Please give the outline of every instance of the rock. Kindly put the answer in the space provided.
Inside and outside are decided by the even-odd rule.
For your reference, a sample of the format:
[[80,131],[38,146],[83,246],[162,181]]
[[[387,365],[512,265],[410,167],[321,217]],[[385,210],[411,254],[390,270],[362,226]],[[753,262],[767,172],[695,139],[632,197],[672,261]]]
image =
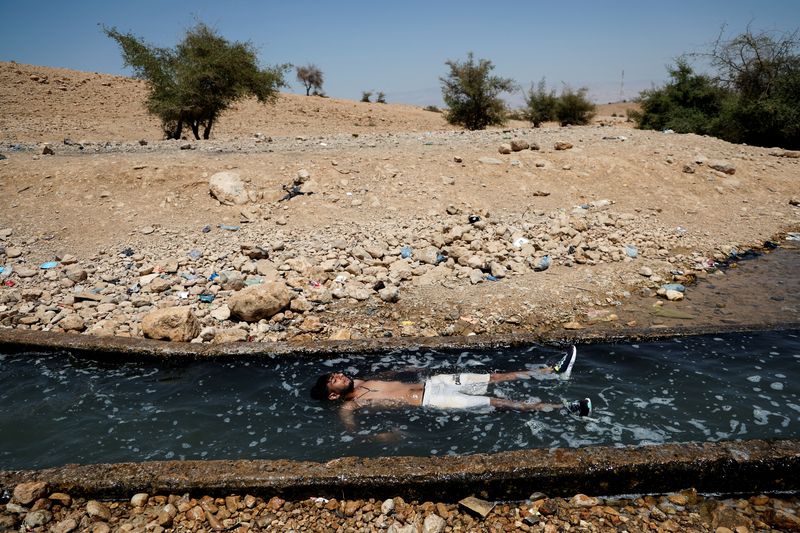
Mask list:
[[437,264],[439,254],[439,250],[435,246],[430,246],[418,251],[415,251],[413,257],[422,263],[433,265]]
[[390,515],[394,512],[395,508],[395,503],[393,499],[386,499],[381,505],[381,510],[382,514],[386,515]]
[[217,330],[213,338],[213,344],[239,342],[247,342],[249,334],[246,330],[239,328],[227,328],[229,329]]
[[731,163],[726,161],[720,160],[709,161],[708,166],[713,169],[726,174],[731,175],[735,174],[736,169]]
[[431,514],[426,517],[423,523],[423,533],[442,533],[446,525],[445,519],[436,514]]
[[111,533],[111,527],[107,523],[103,522],[97,522],[90,528],[91,533]]
[[230,318],[231,314],[230,310],[227,304],[225,304],[211,311],[210,316],[215,319],[221,321],[227,320]]
[[579,322],[575,321],[571,321],[566,323],[562,324],[563,329],[570,330],[578,330],[583,329],[583,327]]
[[86,505],[86,512],[90,517],[100,519],[98,520],[107,521],[111,519],[111,512],[109,508],[104,504],[95,500],[89,500]]
[[51,533],[70,533],[78,528],[78,524],[76,520],[72,518],[68,518],[55,524],[51,529]]
[[724,506],[719,506],[712,514],[712,528],[715,529],[723,527],[733,530],[739,526],[750,527],[750,520],[732,508]]
[[65,270],[65,274],[68,279],[75,283],[80,283],[86,280],[88,276],[86,271],[84,269],[77,267],[70,267]]
[[652,269],[646,266],[644,266],[640,268],[638,273],[642,276],[646,277],[650,277],[654,275]]
[[5,253],[8,258],[17,258],[21,256],[23,252],[20,248],[14,247],[10,247],[6,248]]
[[481,157],[478,161],[483,164],[492,165],[502,165],[503,161],[500,160],[495,158],[487,157]]
[[800,519],[797,515],[778,509],[777,510],[769,509],[765,512],[765,521],[773,528],[782,531],[800,531]]
[[51,521],[53,516],[51,512],[47,510],[42,509],[30,512],[24,517],[23,523],[25,527],[31,529],[43,526]]
[[139,230],[142,234],[147,235],[152,234],[155,230],[156,229],[152,226],[147,226],[143,227]]
[[46,143],[43,147],[42,151],[42,155],[55,155],[55,153],[53,149],[47,144]]
[[237,172],[229,171],[223,171],[212,175],[209,181],[210,194],[224,205],[241,205],[247,203],[250,199],[243,180]]
[[509,154],[512,152],[512,148],[510,144],[506,143],[501,143],[497,151],[501,154]]
[[511,140],[510,146],[512,151],[516,152],[529,149],[531,145],[527,141],[519,139]]
[[48,486],[46,482],[28,482],[19,484],[14,489],[13,494],[14,500],[23,505],[28,505],[40,498],[44,497],[47,492]]
[[324,325],[317,316],[312,315],[306,317],[300,325],[300,330],[307,333],[316,333],[320,332],[324,329]]
[[262,319],[268,319],[289,305],[292,298],[291,293],[284,282],[268,282],[263,284],[247,287],[236,293],[229,299],[228,304],[232,317],[248,322],[256,322]]
[[679,301],[684,299],[684,293],[676,290],[668,289],[665,292],[665,297],[670,301]]
[[563,150],[567,150],[573,148],[573,144],[566,142],[560,141],[555,143],[554,148],[556,150],[562,151]]
[[21,278],[28,278],[35,277],[39,272],[35,269],[30,268],[23,266],[17,266],[15,269],[17,276]]
[[63,506],[68,506],[71,504],[72,500],[71,496],[65,493],[58,492],[52,494],[47,498],[52,501],[57,502]]
[[329,336],[329,340],[351,340],[352,336],[351,330],[346,328],[338,328]]
[[85,322],[83,318],[77,314],[71,313],[63,318],[58,322],[58,326],[62,328],[65,331],[74,331],[81,332],[85,330],[86,326]]
[[389,303],[396,303],[399,299],[399,288],[393,285],[389,285],[380,290],[378,293],[382,301]]
[[800,206],[800,197],[793,197],[789,199],[789,204],[793,206]]
[[300,194],[309,195],[318,193],[319,189],[319,184],[315,180],[311,179],[301,184],[299,190]]
[[256,272],[260,275],[264,277],[269,281],[276,281],[280,279],[280,275],[278,271],[273,262],[267,259],[261,259],[256,262]]
[[493,510],[496,504],[470,496],[459,501],[459,506],[484,518]]
[[593,507],[599,505],[600,501],[596,498],[587,496],[579,493],[574,496],[570,501],[570,505],[580,508]]
[[172,341],[177,342],[188,342],[197,336],[200,331],[200,324],[189,306],[156,309],[147,314],[142,321],[142,332],[146,338]]
[[161,293],[166,291],[170,289],[173,284],[172,280],[158,276],[151,281],[147,286],[149,291],[156,293]]
[[684,164],[682,168],[683,173],[694,174],[695,172],[695,167],[689,164]]
[[132,497],[130,501],[132,506],[140,508],[146,506],[147,503],[150,496],[146,493],[137,493]]

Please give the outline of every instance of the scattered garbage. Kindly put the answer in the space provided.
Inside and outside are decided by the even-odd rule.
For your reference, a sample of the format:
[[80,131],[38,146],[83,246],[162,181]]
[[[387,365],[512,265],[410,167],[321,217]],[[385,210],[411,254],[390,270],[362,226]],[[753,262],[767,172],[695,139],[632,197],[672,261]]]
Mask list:
[[241,227],[236,225],[231,225],[221,224],[219,226],[220,229],[228,231],[238,231]]
[[1,266],[0,267],[0,274],[1,274],[5,271],[5,267]]
[[263,280],[259,277],[252,277],[254,278],[249,278],[245,280],[244,285],[249,286],[258,285],[263,283]]
[[677,283],[671,283],[667,284],[661,285],[661,288],[665,290],[672,290],[680,292],[685,292],[685,286],[681,284]]
[[492,275],[487,275],[485,279],[488,281],[498,281],[498,278]]
[[438,253],[436,256],[436,264],[444,262],[447,260],[447,256],[441,253]]
[[468,217],[468,221],[470,224],[474,224],[480,221],[481,220],[479,216],[475,215],[469,215]]
[[207,293],[203,293],[199,295],[198,294],[198,298],[201,302],[206,303],[211,303],[215,300],[215,295]]
[[193,274],[184,272],[180,274],[180,277],[188,281],[191,281],[197,279],[197,276]]
[[534,271],[538,272],[546,270],[550,267],[551,263],[551,259],[549,255],[546,255],[540,259],[537,264],[534,268]]
[[313,288],[317,289],[321,287],[322,286],[320,282],[316,280],[310,280],[309,283],[309,285]]
[[674,130],[670,129],[666,129],[662,130],[662,133],[667,134],[673,134],[675,133]]
[[220,277],[218,273],[217,272],[213,272],[209,277],[209,281],[214,281]]
[[513,246],[517,248],[520,248],[526,244],[529,243],[529,240],[523,237],[519,237],[512,242]]
[[128,247],[126,248],[124,248],[121,252],[121,254],[127,257],[129,257],[133,256],[135,252],[134,251],[132,248]]
[[131,295],[136,294],[140,292],[141,288],[140,284],[138,282],[133,284],[126,289],[126,294]]
[[411,257],[413,253],[412,247],[408,246],[403,246],[401,249],[401,257],[405,259],[407,259]]
[[187,299],[189,295],[189,292],[187,291],[179,291],[178,293],[177,291],[177,296],[181,299]]
[[343,274],[338,274],[334,280],[334,282],[338,283],[343,284],[347,281],[347,276]]
[[13,287],[15,284],[16,283],[12,280],[5,280],[2,284],[8,287]]
[[676,228],[676,232],[681,235],[685,234],[687,231],[687,229],[681,226],[679,226]]
[[41,264],[40,267],[42,269],[51,269],[56,267],[60,264],[56,261],[49,261]]
[[211,227],[210,225],[206,225],[200,230],[204,233],[208,233],[211,231]]
[[196,260],[202,257],[202,255],[203,255],[201,251],[196,249],[193,249],[188,252],[188,256],[193,260]]
[[793,241],[800,241],[800,233],[796,233],[792,232],[787,234],[786,240]]
[[604,140],[616,140],[623,141],[627,140],[627,137],[620,135],[616,136],[605,136],[601,138]]
[[638,251],[636,246],[634,245],[627,244],[624,246],[627,257],[636,258],[638,255]]

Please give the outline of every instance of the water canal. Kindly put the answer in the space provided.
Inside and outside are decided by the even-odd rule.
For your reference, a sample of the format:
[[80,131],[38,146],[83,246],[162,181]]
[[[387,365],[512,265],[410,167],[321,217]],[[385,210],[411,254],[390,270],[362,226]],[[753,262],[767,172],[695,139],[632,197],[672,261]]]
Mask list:
[[447,455],[538,448],[671,443],[766,438],[800,438],[800,330],[695,336],[636,343],[580,345],[572,377],[566,381],[546,377],[500,384],[489,393],[514,400],[555,402],[590,396],[596,409],[591,417],[579,418],[562,411],[543,413],[444,411],[420,408],[379,409],[358,412],[356,430],[345,429],[336,410],[312,400],[307,392],[318,374],[340,369],[361,377],[400,371],[395,377],[414,381],[437,373],[509,371],[540,366],[556,359],[561,350],[542,346],[496,351],[466,352],[410,351],[316,361],[305,358],[269,357],[223,360],[157,362],[153,360],[112,363],[74,357],[66,353],[0,355],[0,470],[42,468],[70,463],[98,463],[177,459],[282,459],[323,461],[342,456]]

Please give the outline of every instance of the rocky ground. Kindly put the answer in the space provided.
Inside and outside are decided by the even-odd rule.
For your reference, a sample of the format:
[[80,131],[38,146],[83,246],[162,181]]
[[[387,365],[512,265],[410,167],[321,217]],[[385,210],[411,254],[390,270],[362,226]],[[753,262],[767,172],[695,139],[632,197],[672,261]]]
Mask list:
[[562,531],[655,532],[713,531],[717,533],[763,531],[800,531],[797,497],[760,495],[747,498],[710,498],[691,490],[666,495],[622,498],[598,498],[579,494],[567,499],[536,494],[524,502],[488,502],[473,498],[454,504],[426,502],[405,502],[401,497],[383,501],[313,498],[297,501],[286,501],[278,497],[264,498],[248,495],[231,495],[224,498],[137,494],[128,501],[103,502],[72,497],[68,494],[50,492],[42,481],[17,485],[11,500],[0,508],[0,531],[48,531],[66,533],[74,531],[109,532],[216,531],[304,531],[339,532],[384,531],[395,533],[489,532],[528,531],[553,533]]
[[[143,336],[200,342],[342,339],[396,336],[493,334],[636,325],[642,317],[619,319],[624,309],[671,305],[679,318],[682,302],[692,299],[692,282],[715,271],[719,263],[800,227],[798,152],[731,144],[708,137],[633,130],[623,117],[625,104],[603,110],[590,127],[530,129],[523,122],[484,132],[464,132],[446,125],[441,115],[416,108],[287,95],[268,109],[246,101],[222,117],[211,141],[161,141],[158,124],[143,109],[144,84],[125,78],[0,62],[0,327],[94,335]],[[686,494],[628,499],[546,498],[498,506],[481,520],[451,504],[264,500],[247,496],[220,500],[169,496],[137,497],[134,502],[93,503],[45,492],[3,506],[0,529],[129,531],[244,529],[359,531],[372,528],[405,531],[597,530],[662,531],[790,530],[797,527],[797,498],[718,499]]]

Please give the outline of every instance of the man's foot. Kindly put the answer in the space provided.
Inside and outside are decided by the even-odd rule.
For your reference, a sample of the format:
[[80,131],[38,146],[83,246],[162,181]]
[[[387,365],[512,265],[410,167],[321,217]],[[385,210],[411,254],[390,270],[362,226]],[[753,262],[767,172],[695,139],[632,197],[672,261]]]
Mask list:
[[583,398],[585,399],[575,401],[566,405],[567,409],[571,414],[575,414],[583,417],[591,415],[592,409],[592,404],[590,398]]
[[575,345],[572,345],[562,358],[552,368],[553,373],[557,374],[564,379],[566,379],[570,377],[577,353]]

